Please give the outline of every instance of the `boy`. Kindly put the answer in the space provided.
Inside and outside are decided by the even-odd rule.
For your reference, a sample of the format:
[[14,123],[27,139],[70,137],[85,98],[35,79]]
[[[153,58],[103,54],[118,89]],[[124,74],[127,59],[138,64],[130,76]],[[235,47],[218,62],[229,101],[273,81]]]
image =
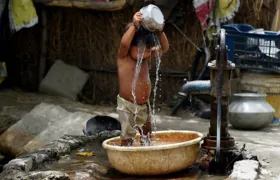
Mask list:
[[[117,98],[118,104],[117,110],[119,114],[119,119],[122,131],[121,134],[121,146],[131,146],[136,133],[135,126],[139,127],[143,126],[141,131],[139,131],[141,135],[141,143],[149,141],[152,130],[151,119],[151,110],[149,102],[149,99],[151,91],[151,84],[149,74],[148,58],[156,56],[156,50],[154,38],[154,35],[157,35],[161,46],[160,54],[166,53],[169,47],[167,38],[162,30],[155,33],[155,34],[144,29],[140,24],[143,20],[141,12],[136,12],[133,18],[133,22],[128,26],[126,31],[121,40],[118,55],[117,65],[118,63],[119,90],[119,94]],[[141,70],[138,78],[136,82],[136,87],[135,91],[137,107],[137,112],[136,125],[134,121],[135,113],[134,99],[132,93],[132,86],[137,62],[138,46],[141,42],[146,46],[141,66]]]

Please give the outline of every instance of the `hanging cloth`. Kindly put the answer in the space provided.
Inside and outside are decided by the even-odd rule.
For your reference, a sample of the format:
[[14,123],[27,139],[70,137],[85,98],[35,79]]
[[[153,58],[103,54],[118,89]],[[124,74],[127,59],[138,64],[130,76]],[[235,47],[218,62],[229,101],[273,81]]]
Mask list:
[[225,23],[229,21],[234,18],[236,11],[237,13],[240,5],[240,0],[217,0],[218,5],[216,7],[215,14],[215,18],[222,23]]
[[38,17],[32,0],[10,0],[9,3],[9,14],[10,28],[12,32],[17,31],[18,31],[23,28],[28,28],[33,26],[37,24],[38,22]]
[[193,0],[193,5],[195,9],[196,14],[200,22],[201,26],[203,30],[207,30],[208,25],[208,21],[210,17],[210,15],[214,7],[215,0]]

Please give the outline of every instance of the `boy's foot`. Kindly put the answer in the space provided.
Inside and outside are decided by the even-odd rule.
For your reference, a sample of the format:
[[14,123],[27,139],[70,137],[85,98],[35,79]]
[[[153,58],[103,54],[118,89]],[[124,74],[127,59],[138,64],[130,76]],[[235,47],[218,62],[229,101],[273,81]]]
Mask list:
[[129,140],[121,140],[121,146],[132,146],[133,142],[133,140],[131,139],[127,139]]
[[151,120],[147,121],[142,127],[142,130],[139,130],[140,134],[141,134],[140,141],[140,145],[143,146],[149,146],[151,145],[151,141],[152,125],[150,121]]
[[151,144],[150,137],[149,139],[150,135],[145,135],[147,136],[141,136],[140,141],[140,145],[143,146],[150,146]]

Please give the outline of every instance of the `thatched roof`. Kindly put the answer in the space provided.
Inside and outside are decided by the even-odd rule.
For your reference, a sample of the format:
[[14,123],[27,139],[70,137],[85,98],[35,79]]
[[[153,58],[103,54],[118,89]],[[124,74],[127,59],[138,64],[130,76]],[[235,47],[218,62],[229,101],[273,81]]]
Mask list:
[[52,6],[69,7],[74,8],[91,9],[103,11],[113,11],[122,9],[126,4],[126,0],[117,0],[106,2],[100,2],[93,0],[82,0],[84,1],[78,0],[34,0],[35,3],[40,3],[48,6]]

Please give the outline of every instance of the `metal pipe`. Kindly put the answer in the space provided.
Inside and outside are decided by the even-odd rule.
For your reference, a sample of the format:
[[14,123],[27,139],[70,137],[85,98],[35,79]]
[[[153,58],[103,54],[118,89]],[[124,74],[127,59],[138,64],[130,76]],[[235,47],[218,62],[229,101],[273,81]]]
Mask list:
[[211,89],[211,85],[210,80],[197,80],[199,81],[194,81],[186,82],[182,87],[180,92],[178,93],[183,96],[187,96],[187,94],[203,94],[201,93],[205,94],[209,94]]
[[[218,89],[217,94],[218,92],[217,99],[217,137],[216,150],[216,154],[215,159],[216,157],[216,162],[220,163],[220,148],[221,132],[221,119],[222,107],[221,109],[222,103],[222,72],[222,66],[220,66],[220,71],[218,77],[217,75],[218,81]],[[222,65],[222,61],[220,61],[220,65]]]
[[225,63],[227,62],[226,55],[225,35],[225,31],[226,30],[222,29],[220,31],[220,39],[219,37],[220,42],[219,51],[216,66],[219,72],[218,77],[217,75],[218,80],[217,93],[217,137],[216,150],[216,154],[215,159],[217,163],[220,163],[220,151],[221,133],[221,125],[222,107],[222,98],[223,80],[224,62],[222,61],[226,61]]

